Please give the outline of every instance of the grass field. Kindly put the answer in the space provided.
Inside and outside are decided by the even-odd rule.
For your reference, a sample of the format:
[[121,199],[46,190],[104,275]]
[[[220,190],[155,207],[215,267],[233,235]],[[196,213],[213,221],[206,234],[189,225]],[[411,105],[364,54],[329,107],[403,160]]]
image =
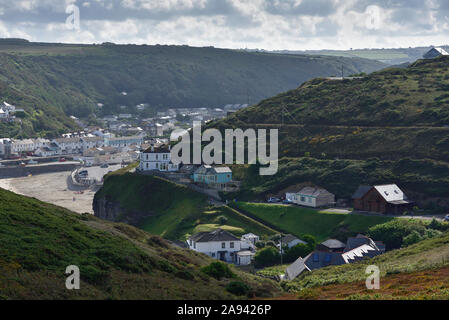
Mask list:
[[312,209],[298,207],[278,205],[261,204],[238,202],[236,205],[242,212],[246,212],[274,226],[281,228],[283,231],[288,232],[300,237],[306,234],[312,235],[319,241],[323,241],[332,236],[341,229],[353,233],[364,233],[372,226],[390,221],[392,218],[369,216],[363,216],[344,214],[322,212]]

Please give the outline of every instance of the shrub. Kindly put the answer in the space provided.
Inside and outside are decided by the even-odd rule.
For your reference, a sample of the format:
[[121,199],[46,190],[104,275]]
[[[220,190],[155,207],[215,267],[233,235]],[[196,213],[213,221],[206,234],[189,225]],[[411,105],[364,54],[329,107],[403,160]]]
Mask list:
[[228,222],[228,218],[224,216],[219,216],[218,218],[217,216],[217,221],[219,224],[220,225],[224,225]]
[[256,248],[261,249],[265,247],[266,246],[265,242],[261,241],[260,241],[256,243]]
[[178,278],[186,280],[194,280],[194,275],[188,271],[184,270],[179,270],[181,271],[176,272],[175,276]]
[[295,261],[300,257],[305,257],[309,254],[315,249],[308,244],[299,244],[295,246],[284,251],[284,257],[283,261],[287,263],[290,263]]
[[250,292],[250,288],[244,283],[240,281],[232,281],[234,282],[230,282],[226,287],[226,290],[231,293],[238,296],[246,296]]
[[220,280],[223,278],[231,278],[235,277],[234,273],[232,272],[227,264],[220,262],[214,262],[209,265],[201,269],[202,272],[218,280]]
[[258,252],[257,253],[255,257],[255,266],[258,267],[266,267],[275,265],[279,263],[280,261],[280,255],[277,248],[272,247],[268,247],[263,249]]
[[413,231],[412,233],[405,237],[404,236],[403,242],[403,246],[409,246],[413,244],[417,243],[422,240],[423,240],[423,238],[417,231]]

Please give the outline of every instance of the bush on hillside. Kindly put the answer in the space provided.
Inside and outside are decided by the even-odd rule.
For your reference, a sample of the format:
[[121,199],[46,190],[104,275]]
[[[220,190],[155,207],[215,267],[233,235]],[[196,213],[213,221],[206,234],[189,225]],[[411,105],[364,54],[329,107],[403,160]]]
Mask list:
[[228,218],[224,216],[219,216],[218,218],[217,216],[217,221],[219,225],[223,226],[224,225],[228,222]]
[[226,290],[231,293],[238,296],[245,296],[249,294],[250,290],[250,288],[244,283],[240,281],[232,281],[234,282],[230,282],[226,287]]
[[291,263],[295,261],[300,257],[304,258],[305,257],[310,254],[313,250],[308,244],[299,244],[291,248],[284,250],[284,254],[283,261],[286,263]]
[[389,250],[405,247],[423,240],[425,239],[432,238],[441,234],[441,231],[432,228],[445,228],[443,224],[441,225],[436,221],[426,225],[423,221],[409,220],[391,220],[393,221],[371,227],[368,232],[369,236],[373,239],[379,241],[383,241]]
[[255,265],[257,268],[261,268],[275,265],[279,263],[280,261],[280,255],[277,248],[271,247],[267,247],[257,252],[255,256]]
[[220,280],[223,278],[232,278],[236,275],[232,272],[227,264],[220,262],[214,262],[209,265],[202,268],[201,271],[210,276],[218,280]]

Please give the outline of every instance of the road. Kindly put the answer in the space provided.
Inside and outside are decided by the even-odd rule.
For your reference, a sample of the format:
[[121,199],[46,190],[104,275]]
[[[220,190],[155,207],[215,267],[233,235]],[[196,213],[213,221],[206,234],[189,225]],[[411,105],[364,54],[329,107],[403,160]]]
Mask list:
[[107,168],[93,167],[84,168],[81,170],[87,170],[88,172],[88,177],[92,179],[94,179],[98,181],[101,181],[106,174],[110,172],[115,171],[121,168],[121,165],[111,165]]

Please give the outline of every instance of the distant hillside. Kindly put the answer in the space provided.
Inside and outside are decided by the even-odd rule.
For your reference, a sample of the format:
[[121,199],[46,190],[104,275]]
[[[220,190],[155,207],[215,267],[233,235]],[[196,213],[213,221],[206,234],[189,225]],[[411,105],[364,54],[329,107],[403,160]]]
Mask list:
[[252,127],[281,128],[281,155],[292,157],[302,156],[307,152],[320,157],[323,152],[332,157],[360,158],[377,157],[387,159],[396,159],[407,156],[414,158],[429,158],[448,161],[449,106],[449,56],[434,60],[421,60],[407,68],[393,68],[374,73],[360,79],[348,80],[336,80],[316,79],[305,83],[297,89],[281,94],[234,114],[228,118],[210,125],[222,128],[227,127]]
[[[247,298],[235,296],[226,290],[227,284],[232,281],[240,281],[245,283],[251,288],[250,296],[270,297],[281,292],[276,283],[241,272],[231,267],[234,278],[217,280],[202,271],[201,267],[209,265],[213,260],[204,255],[187,250],[180,249],[167,241],[125,224],[110,223],[96,218],[90,215],[79,215],[58,207],[0,189],[0,299],[177,299],[224,299]],[[68,265],[75,265],[80,268],[81,278],[81,289],[70,291],[65,288],[66,275],[65,270]]]
[[279,192],[291,185],[299,183],[311,182],[328,188],[341,197],[349,198],[359,184],[398,183],[412,193],[417,201],[426,198],[443,207],[441,213],[449,202],[449,194],[444,186],[449,164],[449,57],[444,57],[434,60],[421,60],[406,68],[391,68],[371,74],[360,79],[342,80],[315,79],[305,83],[297,89],[281,94],[234,114],[223,120],[211,123],[209,127],[226,128],[279,128],[279,156],[286,159],[281,161],[279,172],[275,176],[261,178],[244,169],[235,178],[243,181],[242,190],[237,196],[249,199]]
[[[415,48],[404,48],[382,49],[365,49],[343,50],[318,50],[296,51],[274,51],[275,53],[292,54],[299,54],[322,55],[330,56],[351,57],[355,57],[376,60],[392,65],[396,65],[413,62],[422,58],[425,53],[429,51],[431,47],[417,47]],[[447,50],[449,46],[443,46],[443,48]]]
[[[196,48],[183,46],[91,45],[74,45],[10,42],[0,42],[0,97],[27,110],[24,129],[0,126],[0,132],[11,132],[16,135],[30,135],[34,132],[56,131],[70,128],[74,125],[62,115],[86,117],[93,113],[103,115],[113,112],[136,112],[135,105],[146,102],[151,106],[144,115],[171,107],[220,107],[232,103],[256,103],[260,100],[294,88],[306,81],[316,77],[340,75],[342,68],[345,75],[379,70],[387,65],[380,62],[357,58],[252,53],[212,48]],[[59,128],[49,123],[56,116],[64,119]],[[121,105],[129,106],[128,110],[119,109]],[[102,109],[97,108],[98,103],[105,104]],[[43,115],[36,115],[36,110],[40,110]]]

